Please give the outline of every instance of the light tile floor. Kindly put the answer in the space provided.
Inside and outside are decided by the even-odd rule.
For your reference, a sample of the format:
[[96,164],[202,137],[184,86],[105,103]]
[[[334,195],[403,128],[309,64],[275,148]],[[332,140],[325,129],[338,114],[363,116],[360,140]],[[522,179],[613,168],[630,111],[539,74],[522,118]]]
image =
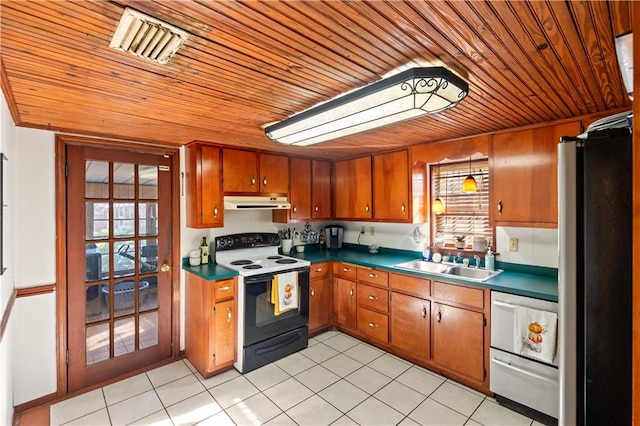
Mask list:
[[51,425],[123,425],[127,424],[148,425],[349,425],[539,425],[532,420],[497,404],[494,399],[341,333],[330,331],[312,338],[307,349],[244,375],[233,369],[205,380],[185,359],[50,406]]

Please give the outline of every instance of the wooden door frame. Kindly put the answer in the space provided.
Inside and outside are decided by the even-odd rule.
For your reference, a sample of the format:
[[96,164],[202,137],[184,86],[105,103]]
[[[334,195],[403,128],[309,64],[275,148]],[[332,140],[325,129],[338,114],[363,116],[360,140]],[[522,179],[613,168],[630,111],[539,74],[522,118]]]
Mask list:
[[68,344],[67,325],[67,275],[66,270],[67,258],[66,247],[67,221],[66,206],[67,202],[66,191],[66,145],[78,145],[101,146],[107,148],[130,150],[146,153],[157,154],[161,153],[171,155],[171,166],[172,170],[171,181],[172,188],[171,195],[171,260],[172,265],[171,294],[171,339],[172,343],[171,352],[171,358],[175,359],[179,356],[180,348],[180,274],[181,268],[180,245],[180,202],[181,198],[180,189],[180,152],[178,147],[111,140],[87,137],[57,134],[55,142],[55,157],[56,243],[56,313],[57,395],[58,399],[68,394],[67,350]]

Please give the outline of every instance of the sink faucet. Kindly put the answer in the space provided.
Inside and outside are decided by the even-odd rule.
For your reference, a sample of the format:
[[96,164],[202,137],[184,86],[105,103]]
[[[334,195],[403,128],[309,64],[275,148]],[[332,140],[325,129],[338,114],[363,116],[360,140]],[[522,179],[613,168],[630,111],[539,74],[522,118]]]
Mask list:
[[480,262],[481,260],[479,256],[478,255],[474,255],[475,264],[475,268],[479,268],[480,266]]

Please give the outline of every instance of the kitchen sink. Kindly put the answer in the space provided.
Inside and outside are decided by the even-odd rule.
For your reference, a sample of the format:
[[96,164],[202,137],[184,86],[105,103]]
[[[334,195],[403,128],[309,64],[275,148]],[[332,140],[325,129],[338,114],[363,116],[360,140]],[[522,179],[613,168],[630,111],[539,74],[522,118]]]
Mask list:
[[410,261],[401,263],[394,265],[395,267],[419,272],[436,273],[442,273],[450,267],[443,264],[435,263],[417,259]]
[[445,274],[454,276],[457,278],[462,278],[477,281],[485,281],[496,276],[502,272],[502,270],[494,270],[492,271],[484,269],[473,268],[462,266],[454,266],[444,271]]
[[494,277],[504,271],[498,270],[491,271],[483,269],[478,269],[465,266],[449,264],[435,263],[417,259],[410,261],[401,263],[394,265],[394,267],[418,272],[437,274],[444,276],[449,276],[461,279],[482,282]]

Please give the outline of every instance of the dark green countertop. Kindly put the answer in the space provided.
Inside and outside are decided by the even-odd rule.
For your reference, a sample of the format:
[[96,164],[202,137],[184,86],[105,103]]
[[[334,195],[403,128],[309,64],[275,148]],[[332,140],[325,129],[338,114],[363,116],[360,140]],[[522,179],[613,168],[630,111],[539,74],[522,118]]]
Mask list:
[[[442,279],[448,282],[470,285],[508,293],[531,297],[552,301],[558,301],[557,271],[547,268],[533,268],[497,262],[496,266],[504,272],[486,282],[477,282],[434,274],[410,271],[394,267],[396,264],[420,258],[419,252],[388,249],[381,248],[379,254],[372,254],[368,253],[366,246],[346,245],[342,250],[320,250],[316,247],[306,246],[304,253],[293,252],[290,256],[310,261],[312,263],[336,260],[369,267],[383,268],[400,273],[433,279]],[[187,271],[209,280],[216,280],[236,276],[238,273],[214,264],[192,267],[187,264],[182,267]]]

